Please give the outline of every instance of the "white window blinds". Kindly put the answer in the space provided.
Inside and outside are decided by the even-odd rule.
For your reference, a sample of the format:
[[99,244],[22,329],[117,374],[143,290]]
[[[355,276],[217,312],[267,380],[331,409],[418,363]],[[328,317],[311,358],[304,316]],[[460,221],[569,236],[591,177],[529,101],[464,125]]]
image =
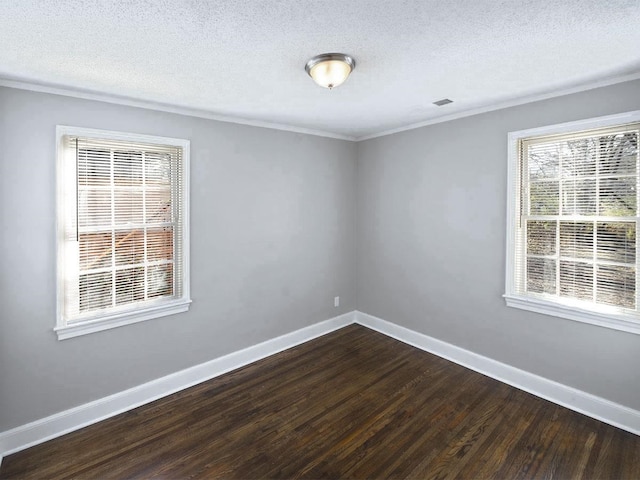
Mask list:
[[92,137],[69,134],[62,137],[65,176],[63,202],[62,275],[64,279],[61,310],[61,326],[112,316],[185,299],[185,186],[183,148],[175,145]]
[[614,127],[566,134],[526,138],[519,141],[518,210],[515,229],[514,288],[516,294],[557,301],[587,309],[605,306],[611,311],[638,316],[638,265],[637,250],[639,171],[638,141],[640,123]]

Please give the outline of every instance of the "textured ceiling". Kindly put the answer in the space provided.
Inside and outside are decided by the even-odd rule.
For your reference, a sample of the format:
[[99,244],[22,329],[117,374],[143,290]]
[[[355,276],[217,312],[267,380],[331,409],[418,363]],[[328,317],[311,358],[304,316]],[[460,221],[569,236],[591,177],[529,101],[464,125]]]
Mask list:
[[[200,110],[222,116],[316,130],[360,138],[422,122],[532,97],[640,74],[640,0],[168,0],[76,0],[0,0],[0,78],[106,94]],[[315,54],[335,51],[350,54],[357,60],[357,68],[345,84],[331,92],[316,86],[304,71],[304,63]],[[455,102],[439,108],[431,104],[445,97]]]

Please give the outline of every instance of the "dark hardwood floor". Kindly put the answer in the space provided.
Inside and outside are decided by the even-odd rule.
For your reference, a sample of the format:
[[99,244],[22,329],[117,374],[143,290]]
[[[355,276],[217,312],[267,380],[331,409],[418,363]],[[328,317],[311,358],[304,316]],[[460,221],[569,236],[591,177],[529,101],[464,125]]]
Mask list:
[[0,478],[245,478],[481,478],[640,479],[640,441],[639,437],[561,407],[360,326],[353,325],[160,400],[5,458],[0,471]]

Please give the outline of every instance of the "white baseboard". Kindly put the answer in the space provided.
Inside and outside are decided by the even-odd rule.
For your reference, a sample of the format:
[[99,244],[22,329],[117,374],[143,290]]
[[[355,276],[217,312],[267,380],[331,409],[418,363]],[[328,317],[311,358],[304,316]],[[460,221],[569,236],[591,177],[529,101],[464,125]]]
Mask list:
[[635,410],[602,398],[511,366],[406,328],[356,310],[354,322],[438,356],[547,400],[640,436],[640,411]]
[[3,457],[87,426],[192,386],[318,337],[353,323],[354,319],[354,312],[350,312],[218,358],[100,399],[0,433],[0,465]]
[[192,386],[318,337],[353,323],[357,323],[403,342],[550,401],[640,436],[640,411],[635,410],[596,396],[516,368],[362,312],[353,311],[195,366],[100,399],[0,433],[0,466],[3,457],[87,426]]

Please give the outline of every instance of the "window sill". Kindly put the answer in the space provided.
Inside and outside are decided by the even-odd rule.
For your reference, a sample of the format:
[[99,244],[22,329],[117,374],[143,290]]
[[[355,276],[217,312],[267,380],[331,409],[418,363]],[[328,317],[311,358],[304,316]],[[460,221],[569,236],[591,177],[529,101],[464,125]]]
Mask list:
[[568,319],[580,322],[640,335],[640,322],[632,319],[628,316],[621,315],[617,313],[610,313],[591,311],[580,308],[528,297],[505,294],[504,296],[507,306]]
[[137,309],[133,311],[120,313],[102,317],[95,319],[73,323],[65,326],[61,326],[54,328],[59,340],[62,340],[92,333],[166,316],[188,311],[191,301],[190,299],[182,299],[154,306]]

